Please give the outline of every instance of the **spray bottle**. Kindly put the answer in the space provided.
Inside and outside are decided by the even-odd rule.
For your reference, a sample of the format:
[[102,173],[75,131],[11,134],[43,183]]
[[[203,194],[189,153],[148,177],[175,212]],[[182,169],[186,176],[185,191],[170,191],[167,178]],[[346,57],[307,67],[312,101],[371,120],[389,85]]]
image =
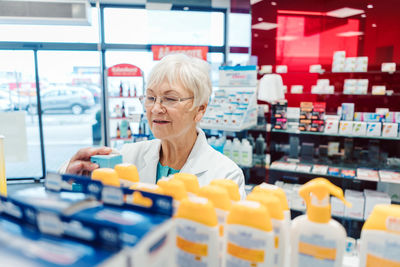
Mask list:
[[330,194],[343,201],[345,205],[350,206],[352,205],[345,200],[342,189],[334,185],[325,178],[316,178],[303,185],[299,190],[299,195],[305,200],[307,208],[307,214],[297,217],[292,221],[291,232],[291,242],[292,246],[291,255],[291,266],[295,267],[318,266],[328,266],[337,267],[342,266],[346,239],[346,232],[343,226],[339,223],[331,218]]

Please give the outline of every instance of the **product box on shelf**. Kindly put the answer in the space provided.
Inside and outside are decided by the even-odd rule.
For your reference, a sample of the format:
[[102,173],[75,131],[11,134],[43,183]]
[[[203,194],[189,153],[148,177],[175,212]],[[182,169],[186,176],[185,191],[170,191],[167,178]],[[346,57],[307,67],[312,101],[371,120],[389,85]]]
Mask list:
[[342,169],[341,172],[341,176],[347,178],[353,178],[357,175],[356,174],[355,170],[351,169]]
[[353,131],[353,121],[340,121],[339,132],[339,134],[347,135],[351,135]]
[[381,133],[382,123],[378,122],[368,122],[367,125],[367,136],[381,136]]
[[367,190],[364,190],[365,204],[364,215],[364,219],[367,219],[372,211],[375,205],[380,204],[391,204],[391,200],[389,195],[386,193],[377,191],[369,190],[365,189]]
[[400,183],[400,172],[398,172],[387,170],[379,170],[380,181],[382,182],[395,183]]
[[102,183],[85,177],[74,175],[65,175],[59,176],[54,174],[46,178],[53,181],[46,182],[46,187],[51,190],[32,192],[25,190],[17,192],[7,198],[1,197],[2,206],[5,213],[37,228],[40,232],[51,235],[75,239],[110,250],[121,249],[132,266],[157,266],[164,262],[169,265],[169,258],[171,237],[169,233],[172,228],[172,197],[136,190],[102,185]]
[[301,131],[309,131],[311,130],[311,126],[312,120],[310,119],[300,119],[299,124],[299,128],[297,128]]
[[365,136],[366,134],[367,127],[367,123],[365,122],[354,121],[353,123],[352,134],[352,135],[357,136]]
[[316,165],[313,165],[312,173],[315,174],[323,174],[321,175],[327,174],[328,168],[328,166],[326,165],[320,165],[314,164]]
[[325,121],[323,120],[312,120],[310,128],[311,133],[312,132],[324,132],[325,125]]
[[339,129],[339,120],[326,120],[325,125],[325,127],[324,132],[326,133],[337,134]]
[[326,107],[326,103],[324,102],[314,102],[313,104],[313,108],[311,116],[312,121],[313,120],[324,120],[325,118]]
[[354,103],[342,103],[341,110],[341,120],[348,121],[353,121],[354,115],[355,106]]
[[301,102],[300,105],[300,119],[311,119],[313,108],[313,103],[311,102]]
[[363,219],[364,213],[364,203],[365,201],[363,192],[346,189],[345,192],[345,196],[346,200],[350,202],[353,205],[350,207],[346,206],[345,209],[345,217],[351,218],[362,219]]
[[333,216],[340,217],[344,217],[345,215],[345,206],[342,201],[338,199],[335,197],[331,196],[330,201],[331,199],[331,215]]
[[126,255],[117,251],[108,251],[103,249],[90,246],[76,241],[43,235],[31,228],[23,227],[18,221],[8,218],[0,217],[0,247],[1,245],[0,255],[3,266],[37,266],[52,267],[63,266],[80,267],[99,266],[103,267],[114,266],[129,266],[127,260]]
[[391,123],[385,122],[384,124],[383,122],[382,136],[385,137],[397,137],[398,133],[398,123]]
[[371,169],[361,168],[357,168],[357,174],[356,178],[362,180],[375,181],[379,181],[378,171]]

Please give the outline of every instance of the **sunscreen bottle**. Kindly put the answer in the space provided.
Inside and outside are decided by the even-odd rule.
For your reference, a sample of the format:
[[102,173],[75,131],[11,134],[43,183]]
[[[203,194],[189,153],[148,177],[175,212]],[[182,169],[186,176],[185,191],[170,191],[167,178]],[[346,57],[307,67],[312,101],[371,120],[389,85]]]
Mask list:
[[342,189],[334,185],[325,178],[316,178],[301,186],[299,190],[299,194],[305,201],[307,208],[307,214],[296,217],[292,222],[291,229],[291,242],[292,246],[291,253],[291,266],[295,267],[324,266],[328,266],[337,267],[342,266],[346,239],[346,232],[343,226],[339,223],[331,218],[330,194],[343,201],[345,205],[351,206],[344,198]]
[[283,267],[286,263],[284,262],[287,257],[285,257],[288,251],[289,243],[287,243],[287,239],[286,235],[290,230],[285,223],[283,210],[281,206],[280,201],[277,197],[272,194],[267,195],[261,192],[252,192],[247,196],[247,200],[256,201],[265,206],[269,211],[274,232],[274,247],[275,251],[274,256],[274,266]]
[[169,179],[163,178],[158,181],[157,184],[163,191],[164,195],[168,195],[172,197],[173,199],[174,214],[175,214],[179,206],[180,202],[184,199],[188,197],[188,195],[183,182],[177,179]]
[[128,187],[134,183],[140,182],[139,181],[139,175],[136,166],[132,164],[125,163],[121,163],[114,166],[114,169],[117,173],[119,178],[122,185]]
[[241,198],[238,185],[233,181],[229,179],[215,179],[210,182],[210,185],[214,185],[222,187],[226,189],[228,193],[231,200],[232,201],[239,201]]
[[366,221],[362,229],[361,236],[360,257],[359,255],[360,263],[360,267],[372,266],[383,267],[400,266],[400,205],[394,205],[380,204],[375,206],[372,212]]
[[153,184],[139,182],[134,184],[129,187],[131,189],[135,189],[152,193],[161,194],[165,193],[164,192],[162,188],[160,186]]
[[290,235],[291,215],[289,207],[287,198],[284,190],[281,188],[275,185],[263,183],[253,188],[252,192],[257,193],[262,193],[268,195],[274,195],[279,199],[281,208],[282,208],[284,216],[284,221],[282,226],[283,236],[284,240],[282,240],[282,244],[284,244],[284,253],[283,266],[288,267],[290,262],[290,249],[291,251],[290,242]]
[[189,196],[191,197],[182,200],[175,216],[176,234],[176,241],[175,266],[187,267],[188,266],[218,266],[218,224],[216,212],[212,202],[205,198],[194,196]]
[[192,195],[197,195],[198,192],[200,187],[198,181],[197,176],[192,174],[186,173],[175,173],[172,179],[177,179],[183,182],[185,186],[187,192]]
[[100,181],[105,185],[111,186],[120,187],[120,183],[119,178],[117,173],[114,169],[108,168],[98,168],[93,171],[91,175],[91,179]]
[[269,213],[266,207],[259,203],[254,201],[242,200],[233,204],[231,210],[228,215],[225,233],[226,242],[225,243],[223,265],[224,267],[237,266],[250,267],[254,266],[261,267],[268,267],[273,266],[274,256],[274,240],[273,229]]
[[212,202],[215,208],[218,220],[219,228],[219,237],[220,263],[222,263],[223,250],[224,234],[224,230],[227,216],[232,204],[227,191],[225,188],[214,185],[208,185],[201,188],[200,189],[198,196],[206,198]]

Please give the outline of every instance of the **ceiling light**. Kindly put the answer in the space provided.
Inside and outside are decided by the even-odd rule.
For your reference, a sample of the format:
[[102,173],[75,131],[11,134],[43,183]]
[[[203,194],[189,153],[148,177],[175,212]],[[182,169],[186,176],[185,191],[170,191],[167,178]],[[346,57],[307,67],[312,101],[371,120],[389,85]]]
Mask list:
[[374,23],[373,25],[372,23],[372,27],[374,27],[374,28],[378,26]]
[[189,10],[189,6],[188,8],[187,6],[182,9],[186,11]]
[[273,1],[272,0],[271,5],[276,6],[277,4],[277,3]]
[[306,11],[288,10],[278,10],[277,13],[280,14],[292,15],[313,16],[323,16],[327,14],[324,12]]
[[147,2],[146,5],[146,9],[151,10],[171,10],[172,6],[172,3],[157,3]]
[[361,14],[361,17],[364,18],[366,17],[366,14]]
[[363,32],[353,31],[347,31],[349,32],[344,32],[337,34],[337,36],[342,37],[348,37],[359,36],[364,34]]
[[250,4],[253,5],[257,3],[263,1],[261,0],[250,0]]
[[364,13],[364,10],[356,9],[345,7],[339,9],[327,12],[326,15],[329,16],[339,18],[344,18],[360,14]]
[[372,9],[373,7],[373,5],[372,4],[369,4],[368,3],[367,8]]
[[257,24],[252,25],[252,29],[266,30],[270,30],[276,28],[277,28],[277,24],[275,23],[262,22]]
[[275,38],[277,39],[275,40],[284,41],[292,41],[298,39],[298,37],[294,36],[280,36]]
[[264,19],[260,17],[259,16],[258,21],[262,21]]

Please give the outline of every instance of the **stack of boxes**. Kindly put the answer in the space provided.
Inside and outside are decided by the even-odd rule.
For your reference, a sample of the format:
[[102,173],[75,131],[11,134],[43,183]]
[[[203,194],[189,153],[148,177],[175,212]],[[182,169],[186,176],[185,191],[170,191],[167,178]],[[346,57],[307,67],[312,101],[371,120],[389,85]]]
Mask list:
[[313,103],[311,102],[301,102],[300,105],[300,111],[299,130],[302,131],[310,131],[311,127],[311,119],[313,108]]
[[308,102],[301,102],[300,107],[300,111],[299,130],[301,131],[324,132],[325,121],[324,120],[326,108],[326,103],[322,102],[314,102],[316,103]]
[[368,64],[368,57],[347,57],[346,59],[346,52],[344,51],[335,51],[333,56],[332,71],[333,72],[367,72]]
[[286,130],[287,128],[287,102],[286,100],[282,100],[273,103],[271,109],[272,115],[271,119],[271,123],[274,129],[282,130]]

